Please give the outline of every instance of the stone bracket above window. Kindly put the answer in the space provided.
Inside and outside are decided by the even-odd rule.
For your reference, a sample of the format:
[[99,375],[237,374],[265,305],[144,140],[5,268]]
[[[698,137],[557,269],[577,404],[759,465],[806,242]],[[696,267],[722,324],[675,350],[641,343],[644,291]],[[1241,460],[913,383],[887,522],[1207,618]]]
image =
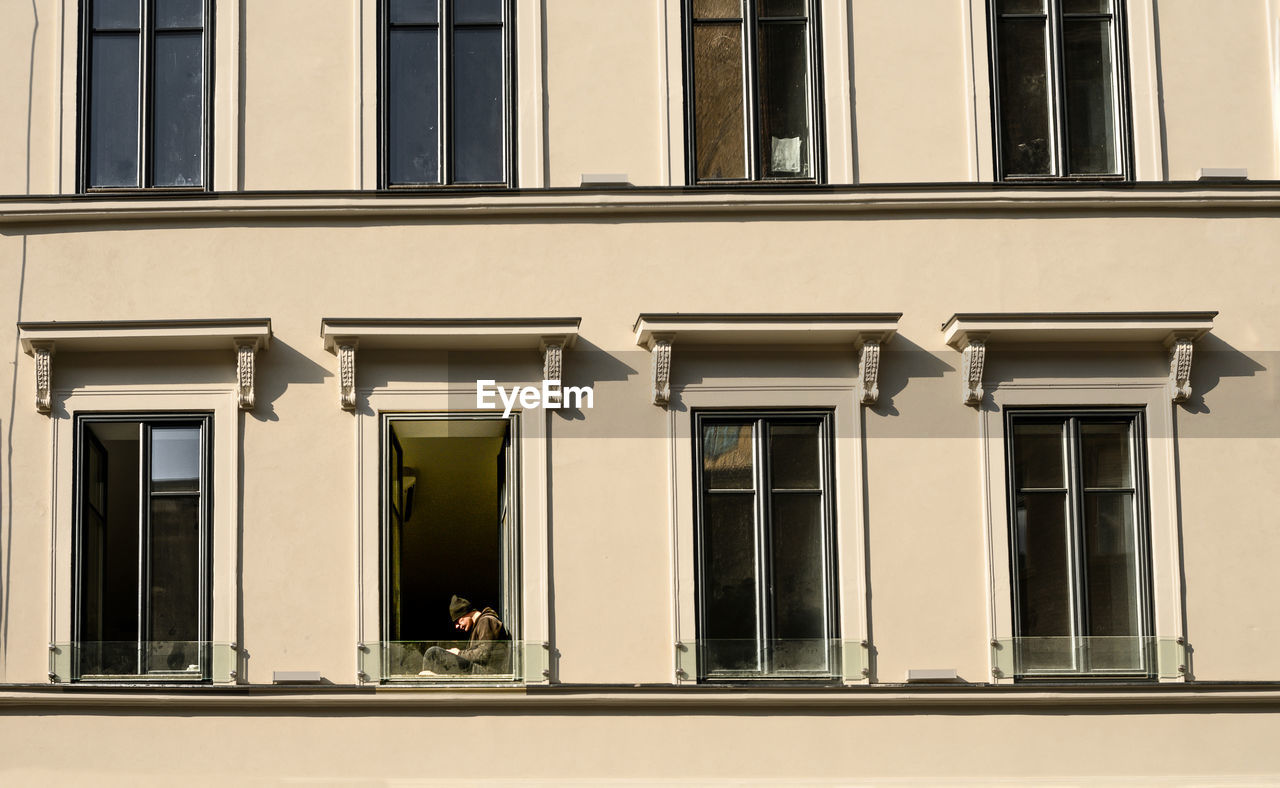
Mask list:
[[539,351],[542,355],[544,380],[561,380],[563,376],[563,351],[576,343],[581,317],[555,317],[551,318],[486,318],[464,319],[422,318],[396,319],[324,318],[321,323],[321,334],[325,349],[339,357],[340,406],[346,410],[356,410],[356,350],[379,350],[507,351],[514,350]]
[[214,319],[130,321],[24,322],[18,324],[20,342],[23,350],[36,360],[36,410],[47,415],[52,409],[53,356],[58,352],[180,351],[235,350],[238,401],[241,409],[250,410],[254,407],[256,353],[268,349],[272,336],[270,319]]
[[1079,346],[1116,345],[1161,347],[1169,351],[1171,398],[1174,403],[1187,401],[1191,393],[1190,378],[1193,343],[1212,329],[1216,311],[1180,311],[1170,312],[1022,313],[956,313],[942,327],[946,344],[962,353],[963,402],[978,407],[984,397],[983,374],[987,350],[1019,346]]
[[786,347],[847,347],[858,353],[859,399],[864,405],[877,402],[881,347],[895,335],[901,313],[787,313],[741,314],[647,313],[639,315],[634,325],[636,345],[651,351],[652,404],[666,407],[670,402],[673,347],[709,348]]

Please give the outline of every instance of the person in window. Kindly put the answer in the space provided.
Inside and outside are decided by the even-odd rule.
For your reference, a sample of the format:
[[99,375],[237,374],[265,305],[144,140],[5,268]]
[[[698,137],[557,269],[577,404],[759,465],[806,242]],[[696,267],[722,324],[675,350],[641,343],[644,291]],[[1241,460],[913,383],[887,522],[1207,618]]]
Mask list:
[[430,647],[423,655],[423,670],[418,674],[425,676],[459,674],[502,674],[511,672],[509,635],[494,610],[488,607],[477,609],[465,598],[454,595],[449,603],[449,613],[456,629],[463,633],[470,633],[468,645],[465,649],[455,647],[447,649],[436,646]]

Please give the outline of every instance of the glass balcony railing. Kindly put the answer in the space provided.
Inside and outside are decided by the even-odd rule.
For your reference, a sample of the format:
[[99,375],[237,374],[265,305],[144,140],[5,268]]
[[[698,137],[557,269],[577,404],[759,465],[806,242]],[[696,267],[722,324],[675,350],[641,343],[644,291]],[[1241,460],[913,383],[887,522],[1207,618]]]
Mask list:
[[1128,679],[1177,678],[1186,674],[1186,647],[1181,638],[1129,636],[1062,636],[1058,637],[1019,637],[991,641],[993,674],[997,678],[1071,678],[1075,677]]
[[85,641],[51,644],[49,648],[49,679],[57,684],[74,681],[99,682],[196,682],[207,680],[229,682],[235,680],[238,654],[235,644],[206,641]]
[[466,683],[541,682],[546,680],[549,667],[549,651],[545,643],[530,641],[485,641],[475,644],[467,640],[455,641],[385,641],[360,644],[358,648],[359,665],[362,681],[381,681],[397,683]]
[[720,639],[676,643],[677,676],[683,680],[793,679],[804,680],[860,680],[867,675],[869,666],[868,649],[865,641],[846,641],[823,638],[777,638],[766,641],[751,639]]

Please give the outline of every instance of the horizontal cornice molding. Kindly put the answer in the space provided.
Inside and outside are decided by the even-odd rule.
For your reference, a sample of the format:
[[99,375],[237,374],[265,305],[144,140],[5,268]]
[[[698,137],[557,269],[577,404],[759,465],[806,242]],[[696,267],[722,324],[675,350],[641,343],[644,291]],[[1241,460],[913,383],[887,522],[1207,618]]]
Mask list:
[[19,337],[23,351],[31,355],[34,342],[54,342],[59,352],[101,351],[142,351],[235,349],[240,342],[252,342],[254,350],[268,349],[272,335],[270,318],[247,318],[243,319],[197,319],[98,321],[27,321],[18,323]]
[[558,338],[563,347],[569,348],[576,342],[581,320],[577,317],[535,317],[531,318],[322,318],[321,334],[326,350],[333,352],[339,336],[357,339],[362,350],[387,349],[489,350],[538,350],[544,346],[548,338]]
[[864,340],[887,342],[895,335],[902,313],[643,313],[638,316],[633,326],[636,344],[650,349],[656,337],[667,337],[682,346],[782,345],[841,345],[860,346]]
[[321,692],[315,689],[288,691],[255,687],[203,687],[190,690],[43,686],[0,691],[0,708],[72,713],[90,709],[131,708],[169,715],[177,710],[212,713],[227,709],[307,712],[324,710],[398,713],[402,709],[462,709],[485,713],[616,709],[620,714],[641,710],[669,710],[675,713],[726,713],[774,709],[821,712],[845,710],[980,710],[993,714],[1033,711],[1106,710],[1117,712],[1182,709],[1190,713],[1212,710],[1280,710],[1280,686],[1231,687],[1172,685],[1168,686],[1093,688],[950,687],[933,690],[911,690],[896,686],[777,691],[710,687],[621,687],[381,688],[371,689],[337,686]]
[[245,221],[363,221],[390,217],[457,220],[520,217],[734,214],[836,214],[1010,212],[1020,213],[1213,212],[1230,210],[1280,213],[1280,184],[1226,188],[1204,188],[1202,184],[1128,184],[1105,189],[1096,185],[1018,186],[979,184],[916,185],[892,187],[830,187],[737,189],[649,188],[597,190],[560,189],[494,192],[289,192],[190,194],[169,195],[148,193],[0,197],[0,226],[59,223],[166,222],[219,223]]
[[1047,343],[1155,343],[1167,346],[1177,339],[1196,340],[1211,330],[1218,311],[1136,311],[1132,312],[1052,312],[956,313],[943,324],[944,342],[959,351],[973,341],[981,341],[988,345]]

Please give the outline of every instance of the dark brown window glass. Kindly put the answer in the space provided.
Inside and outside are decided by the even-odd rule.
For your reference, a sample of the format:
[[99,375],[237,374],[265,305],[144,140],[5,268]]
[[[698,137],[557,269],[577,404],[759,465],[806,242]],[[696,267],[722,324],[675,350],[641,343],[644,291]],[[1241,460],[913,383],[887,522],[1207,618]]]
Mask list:
[[810,67],[815,30],[810,11],[810,0],[688,0],[688,56],[692,75],[691,91],[692,177],[701,182],[783,179],[812,180],[815,174],[814,76]]

